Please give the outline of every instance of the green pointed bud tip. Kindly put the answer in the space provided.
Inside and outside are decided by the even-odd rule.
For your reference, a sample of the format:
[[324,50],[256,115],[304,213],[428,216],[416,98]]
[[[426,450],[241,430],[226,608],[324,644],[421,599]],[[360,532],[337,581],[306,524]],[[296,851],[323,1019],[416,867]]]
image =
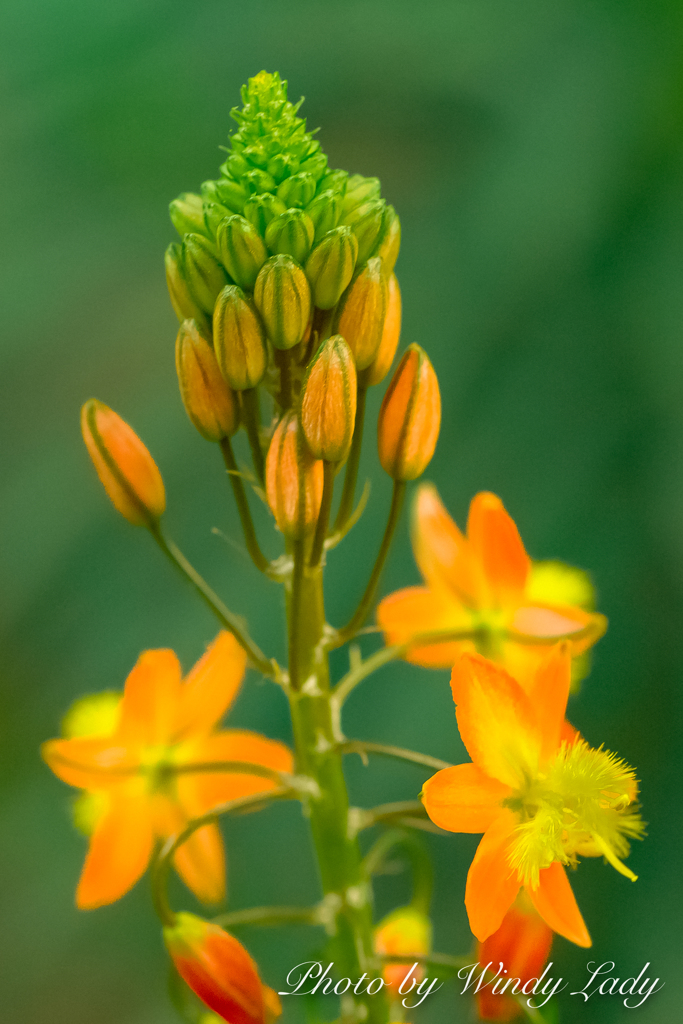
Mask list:
[[203,216],[203,205],[201,196],[193,193],[183,193],[170,203],[169,210],[171,221],[181,237],[185,234],[191,232],[201,232],[205,231]]
[[289,209],[271,221],[266,230],[265,237],[266,244],[271,254],[290,254],[297,263],[302,264],[310,251],[314,238],[314,227],[313,223],[306,213],[298,209]]
[[316,182],[323,176],[327,168],[327,158],[325,154],[318,152],[304,160],[300,166],[300,172],[310,174]]
[[293,155],[284,153],[276,153],[269,161],[266,169],[278,185],[286,178],[296,173],[299,169],[299,161]]
[[221,167],[221,171],[228,177],[238,180],[252,168],[245,158],[243,154],[234,153],[229,156]]
[[203,235],[191,233],[185,236],[183,244],[182,264],[186,281],[190,292],[203,312],[208,315],[212,314],[216,297],[227,282],[225,271],[218,260],[212,243]]
[[271,257],[263,266],[257,278],[254,289],[254,301],[264,323],[268,337],[277,349],[288,349],[299,343],[305,335],[312,311],[310,287],[304,271],[291,256],[282,254]]
[[369,200],[379,198],[381,189],[379,178],[365,178],[360,175],[354,175],[348,179],[346,191],[344,199],[343,214],[344,218],[356,207]]
[[334,169],[327,172],[321,179],[318,185],[318,193],[328,190],[331,190],[337,193],[343,198],[346,192],[349,178],[348,172],[341,169]]
[[260,383],[266,371],[267,359],[263,327],[254,307],[238,286],[228,286],[222,290],[217,299],[213,319],[213,336],[216,358],[223,377],[233,390],[241,391],[255,387]]
[[325,234],[337,226],[341,212],[342,201],[340,194],[329,188],[316,196],[305,210],[313,223],[315,232],[314,237],[314,243],[318,243]]
[[383,199],[374,199],[365,202],[353,210],[344,218],[344,222],[351,227],[358,240],[358,264],[361,265],[366,262],[376,248],[381,232],[386,204]]
[[324,310],[333,308],[338,302],[352,278],[358,254],[358,242],[352,230],[347,226],[340,226],[329,231],[311,254],[305,266],[305,271],[311,286],[314,306]]
[[250,195],[261,194],[267,192],[274,192],[276,188],[276,183],[273,177],[266,171],[259,168],[254,168],[243,175],[242,180],[243,185],[248,191]]
[[300,172],[284,180],[277,189],[277,196],[289,207],[305,207],[311,202],[316,190],[316,180],[311,174]]
[[205,202],[203,207],[204,213],[203,217],[205,229],[211,239],[215,240],[219,224],[226,218],[233,215],[231,210],[221,204],[213,202]]
[[267,227],[274,219],[284,213],[286,209],[285,204],[273,194],[265,193],[250,198],[245,204],[243,213],[245,218],[249,220],[261,236],[265,237]]
[[[233,213],[241,214],[245,203],[249,195],[248,190],[235,180],[226,176],[214,182],[210,182],[204,183],[208,186],[213,186],[213,196],[205,195],[205,199],[210,199],[225,206]],[[204,195],[204,186],[201,187]]]
[[258,231],[250,221],[240,215],[234,215],[221,222],[218,229],[216,243],[220,258],[231,277],[239,286],[247,290],[252,290],[260,269],[267,257],[266,247]]
[[381,229],[372,255],[382,257],[385,275],[389,278],[393,272],[400,248],[401,238],[401,229],[400,220],[393,206],[389,205],[384,212]]

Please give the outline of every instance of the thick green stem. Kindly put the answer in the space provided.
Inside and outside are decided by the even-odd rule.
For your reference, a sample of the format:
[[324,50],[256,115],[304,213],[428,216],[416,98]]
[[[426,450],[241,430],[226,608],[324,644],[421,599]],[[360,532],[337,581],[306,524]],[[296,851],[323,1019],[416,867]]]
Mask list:
[[260,408],[257,388],[242,390],[242,404],[243,416],[253,461],[254,468],[258,481],[263,485],[265,478],[265,467],[264,458],[260,435]]
[[259,570],[265,573],[270,569],[270,562],[263,554],[260,548],[253,523],[245,490],[235,458],[230,439],[226,437],[220,441],[220,446],[237,507],[243,531],[246,547],[254,563]]
[[327,533],[333,496],[336,464],[328,461],[324,461],[324,483],[321,504],[309,562],[311,568],[318,566],[321,558]]
[[357,403],[353,437],[348,460],[346,465],[342,495],[335,523],[335,532],[341,531],[352,512],[362,446],[367,390],[359,387],[357,394]]

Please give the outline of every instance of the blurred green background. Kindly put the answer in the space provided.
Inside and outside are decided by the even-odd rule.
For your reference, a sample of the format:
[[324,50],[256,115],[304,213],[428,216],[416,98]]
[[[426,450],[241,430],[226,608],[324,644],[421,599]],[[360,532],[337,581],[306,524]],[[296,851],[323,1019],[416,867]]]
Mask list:
[[[165,996],[165,961],[145,882],[118,904],[94,913],[76,913],[72,897],[85,846],[68,821],[68,792],[39,761],[37,752],[76,695],[120,686],[142,648],[172,645],[188,668],[214,634],[215,624],[173,575],[144,535],[116,516],[99,488],[78,436],[78,407],[91,394],[110,404],[139,430],[168,482],[170,531],[231,604],[248,616],[258,643],[276,654],[284,647],[280,601],[237,549],[211,529],[236,536],[237,522],[216,450],[193,432],[180,405],[173,366],[174,321],[163,280],[162,254],[174,234],[166,217],[169,199],[215,175],[241,83],[262,68],[281,71],[328,152],[331,165],[378,177],[402,216],[404,243],[397,270],[404,294],[404,342],[419,341],[432,355],[445,395],[441,440],[428,474],[461,524],[471,495],[484,487],[502,495],[534,558],[558,557],[591,570],[611,628],[596,650],[592,674],[569,713],[589,741],[617,750],[639,769],[649,838],[631,854],[636,886],[595,860],[585,862],[572,880],[596,944],[589,954],[557,939],[554,969],[580,989],[587,960],[614,961],[622,979],[648,962],[667,987],[639,1010],[627,1012],[617,998],[561,998],[563,1022],[680,1022],[681,844],[680,649],[683,552],[683,224],[681,146],[683,9],[677,0],[496,0],[220,2],[216,0],[2,0],[2,345],[0,383],[2,425],[0,720],[0,1019],[13,1024],[171,1024],[174,1018]],[[407,745],[453,760],[462,756],[445,674],[400,666],[385,669],[348,702],[348,735]],[[317,890],[303,822],[293,806],[228,823],[231,906],[313,900]],[[370,443],[363,471],[374,479],[371,507],[344,547],[329,559],[329,616],[338,623],[350,613],[383,526],[389,492]],[[462,886],[477,837],[433,838],[437,866],[436,947],[449,953],[468,947]],[[417,769],[375,762],[349,765],[354,799],[361,804],[414,797],[426,775]],[[309,955],[310,935],[300,931],[243,933],[270,983],[279,986],[288,968]],[[280,693],[250,677],[230,722],[287,737],[286,709]],[[447,985],[415,1018],[433,1023],[470,1020],[470,1004]],[[418,580],[404,524],[384,581],[384,592]],[[378,906],[382,913],[407,892],[401,877],[379,881]],[[262,516],[272,553],[279,541]]]

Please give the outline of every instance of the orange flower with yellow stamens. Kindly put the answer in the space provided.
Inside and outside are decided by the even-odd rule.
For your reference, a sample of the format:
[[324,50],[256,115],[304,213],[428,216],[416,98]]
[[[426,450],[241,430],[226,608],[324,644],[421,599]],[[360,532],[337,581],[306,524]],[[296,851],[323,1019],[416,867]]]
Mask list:
[[484,833],[468,873],[465,901],[472,932],[482,943],[498,929],[522,886],[547,926],[580,946],[589,946],[591,941],[563,867],[576,864],[579,856],[603,856],[621,873],[635,881],[636,876],[619,860],[629,852],[628,839],[642,836],[643,825],[633,805],[638,791],[633,770],[607,750],[592,748],[576,734],[568,733],[564,719],[570,683],[571,661],[568,642],[557,645],[524,687],[491,661],[477,655],[463,655],[453,668],[451,683],[460,735],[473,762],[441,770],[424,785],[422,799],[432,822],[453,832]]
[[419,633],[454,632],[467,634],[466,638],[412,648],[406,658],[413,663],[436,668],[451,667],[462,653],[477,651],[505,666],[515,677],[526,678],[530,666],[538,665],[547,654],[548,644],[565,637],[571,640],[572,656],[577,657],[595,643],[606,629],[606,619],[575,604],[554,603],[537,599],[532,565],[515,525],[497,496],[481,491],[471,502],[466,537],[445,510],[434,486],[426,484],[418,488],[413,517],[413,549],[427,586],[406,588],[389,595],[379,605],[377,617],[388,645],[403,644]]
[[[43,757],[58,778],[85,791],[86,805],[79,804],[79,820],[89,819],[90,845],[77,889],[76,902],[81,909],[90,909],[116,901],[136,883],[147,867],[155,843],[181,831],[188,822],[226,801],[270,789],[276,784],[273,780],[255,775],[209,769],[215,762],[248,762],[278,771],[291,772],[293,761],[290,750],[281,743],[244,730],[216,730],[216,726],[237,694],[246,666],[246,655],[231,634],[223,631],[183,681],[177,656],[170,650],[145,651],[128,677],[118,704],[110,693],[105,701],[86,697],[88,705],[70,713],[66,724],[72,737],[47,741],[42,748]],[[205,903],[219,902],[224,896],[225,868],[223,842],[216,823],[200,827],[176,852],[174,865],[186,884]]]

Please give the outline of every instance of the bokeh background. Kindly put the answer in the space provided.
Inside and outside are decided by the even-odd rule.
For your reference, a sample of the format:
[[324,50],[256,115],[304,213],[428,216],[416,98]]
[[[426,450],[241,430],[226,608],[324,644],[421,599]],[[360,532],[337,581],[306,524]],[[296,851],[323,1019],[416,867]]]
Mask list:
[[[677,0],[369,0],[365,2],[169,0],[2,0],[2,344],[0,378],[2,429],[0,720],[0,1019],[17,1024],[170,1024],[175,1018],[165,996],[165,960],[144,882],[115,907],[77,914],[72,898],[85,844],[69,823],[67,790],[42,766],[37,752],[75,696],[98,689],[119,688],[142,648],[172,645],[189,668],[216,629],[144,536],[115,515],[101,492],[79,439],[80,402],[94,394],[117,409],[147,441],[168,482],[170,530],[209,579],[250,620],[257,641],[268,651],[283,651],[280,601],[227,536],[238,526],[216,451],[191,430],[179,401],[173,367],[174,322],[162,273],[162,252],[174,235],[166,214],[169,199],[215,175],[241,82],[262,68],[281,71],[320,137],[332,165],[380,177],[405,226],[398,272],[404,295],[404,342],[418,341],[429,350],[441,380],[445,404],[441,441],[428,473],[461,524],[471,495],[484,487],[502,495],[535,558],[559,557],[591,570],[610,626],[570,715],[591,742],[608,746],[639,767],[649,838],[633,850],[634,886],[598,861],[585,861],[573,882],[596,943],[590,955],[557,939],[554,969],[580,989],[589,959],[616,961],[619,977],[633,976],[647,962],[667,986],[641,1009],[626,1011],[618,999],[560,997],[563,1022],[680,1021],[681,809],[680,691],[683,551],[683,225],[681,148],[683,8]],[[374,677],[348,704],[348,735],[407,745],[453,760],[461,754],[445,674],[397,666]],[[316,885],[303,822],[293,807],[228,822],[231,906],[314,900]],[[370,509],[329,566],[329,615],[337,623],[350,613],[381,531],[390,493],[371,444],[362,471],[374,480]],[[461,895],[476,837],[433,838],[437,866],[436,947],[461,953],[469,943]],[[361,804],[414,797],[425,775],[419,769],[375,762],[349,765],[354,797]],[[279,986],[288,968],[310,955],[312,935],[303,930],[242,933],[270,983]],[[249,678],[230,722],[287,737],[286,707],[278,691]],[[447,985],[418,1016],[430,1023],[470,1020],[470,1003]],[[384,592],[418,580],[404,523],[384,581]],[[407,892],[405,878],[381,879],[377,905],[382,913]],[[301,1007],[288,1005],[286,1021],[301,1020]],[[262,515],[271,552],[279,540]]]

